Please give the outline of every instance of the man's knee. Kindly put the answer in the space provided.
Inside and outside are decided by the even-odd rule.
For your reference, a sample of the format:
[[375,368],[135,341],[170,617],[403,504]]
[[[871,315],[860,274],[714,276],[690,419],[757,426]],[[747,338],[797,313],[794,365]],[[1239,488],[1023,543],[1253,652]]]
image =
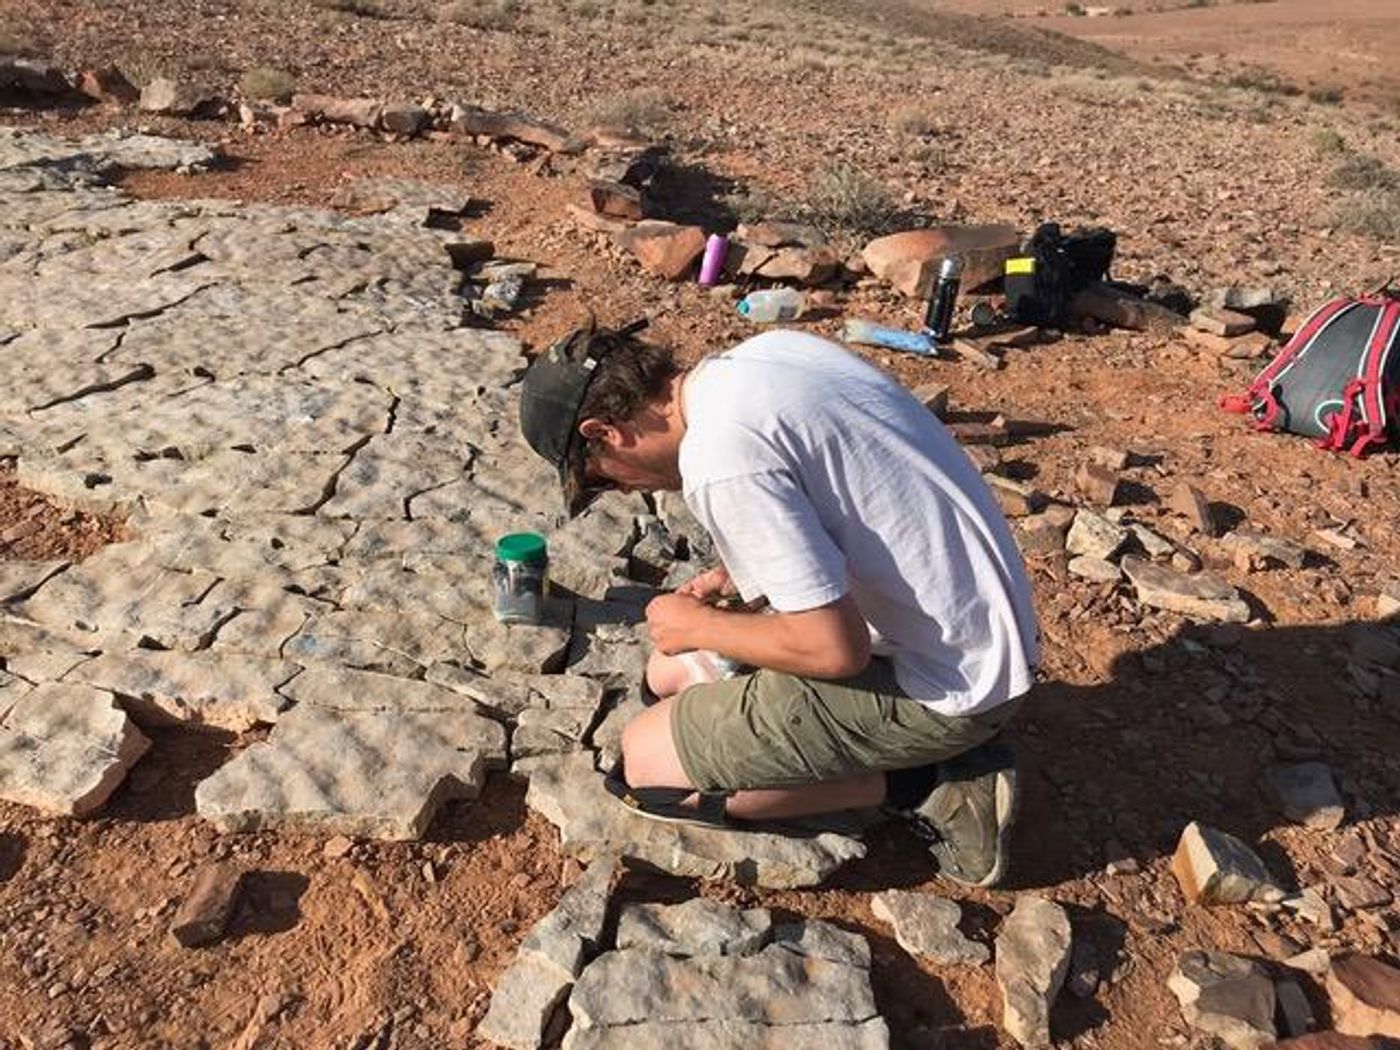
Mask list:
[[688,780],[681,765],[671,736],[670,719],[670,703],[663,701],[643,711],[624,726],[621,739],[622,764],[628,784],[633,787],[660,786],[687,787]]

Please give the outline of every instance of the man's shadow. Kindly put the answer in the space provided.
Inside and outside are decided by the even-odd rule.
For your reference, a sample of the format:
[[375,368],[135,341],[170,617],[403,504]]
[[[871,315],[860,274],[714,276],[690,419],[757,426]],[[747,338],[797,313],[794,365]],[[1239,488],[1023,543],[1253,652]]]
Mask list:
[[[1184,825],[1197,820],[1253,842],[1287,822],[1278,799],[1267,788],[1264,775],[1275,766],[1314,760],[1329,766],[1346,802],[1348,820],[1395,815],[1400,793],[1392,758],[1400,741],[1400,710],[1364,695],[1347,673],[1357,631],[1400,635],[1396,624],[1362,623],[1252,629],[1184,624],[1162,643],[1134,651],[1129,637],[1084,629],[1078,642],[1085,677],[1094,677],[1095,650],[1127,644],[1104,664],[1098,681],[1079,685],[1060,680],[1041,684],[1015,724],[1020,771],[1020,815],[1015,845],[1015,887],[1047,886],[1103,870],[1111,846],[1144,865],[1174,851]],[[1297,873],[1281,869],[1274,876],[1288,883]],[[1377,674],[1398,670],[1372,665]]]

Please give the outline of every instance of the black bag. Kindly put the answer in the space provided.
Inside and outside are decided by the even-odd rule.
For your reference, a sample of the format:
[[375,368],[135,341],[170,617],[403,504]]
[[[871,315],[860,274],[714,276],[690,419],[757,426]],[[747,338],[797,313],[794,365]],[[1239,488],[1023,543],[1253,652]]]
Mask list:
[[1107,278],[1116,246],[1116,235],[1105,227],[1079,228],[1066,237],[1056,223],[1047,223],[1040,226],[1022,248],[1022,255],[1006,260],[1004,285],[1007,317],[1019,324],[1054,325],[1062,323],[1068,304],[1075,294],[1089,284]]
[[1394,437],[1400,405],[1400,298],[1387,294],[1338,298],[1317,309],[1243,395],[1221,397],[1221,408],[1253,416],[1257,429],[1285,431],[1314,438],[1320,448],[1360,455]]

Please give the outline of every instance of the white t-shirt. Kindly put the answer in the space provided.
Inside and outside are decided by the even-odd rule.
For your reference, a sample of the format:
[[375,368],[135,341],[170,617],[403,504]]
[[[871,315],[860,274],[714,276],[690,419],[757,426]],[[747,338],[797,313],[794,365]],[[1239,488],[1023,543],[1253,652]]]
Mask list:
[[1032,599],[1021,556],[998,506],[974,465],[939,421],[905,389],[846,349],[814,335],[775,329],[702,362],[686,379],[683,394],[686,428],[678,456],[685,501],[711,536],[743,599],[764,596],[779,613],[822,607],[850,592],[871,631],[874,653],[890,656],[904,692],[946,715],[984,711],[1028,691],[1039,653]]

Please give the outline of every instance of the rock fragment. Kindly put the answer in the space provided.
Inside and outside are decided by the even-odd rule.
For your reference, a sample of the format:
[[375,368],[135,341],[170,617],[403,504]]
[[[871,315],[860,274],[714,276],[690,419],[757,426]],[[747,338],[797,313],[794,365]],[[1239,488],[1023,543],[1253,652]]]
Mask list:
[[574,1024],[563,1042],[566,1050],[596,1050],[602,1048],[687,1046],[704,1050],[758,1046],[826,1047],[874,1050],[888,1046],[888,1030],[876,1010],[869,976],[870,954],[864,939],[817,921],[779,928],[768,946],[751,956],[703,955],[679,958],[652,949],[636,948],[607,952],[587,967],[576,983],[568,1003]]
[[608,794],[587,752],[543,757],[531,771],[526,803],[560,828],[562,849],[585,860],[604,852],[616,852],[673,874],[711,879],[733,879],[741,883],[778,888],[818,885],[845,862],[865,855],[865,846],[857,840],[834,832],[819,832],[806,837],[754,828],[713,828],[665,823],[638,816]]
[[1111,562],[1088,555],[1080,555],[1068,561],[1068,570],[1072,575],[1098,583],[1116,583],[1123,575],[1119,567]]
[[1179,613],[1193,618],[1231,623],[1246,623],[1250,617],[1250,609],[1237,590],[1217,577],[1206,573],[1188,574],[1127,555],[1121,562],[1123,570],[1133,584],[1139,601],[1151,607]]
[[1089,460],[1080,463],[1076,471],[1074,480],[1077,490],[1092,502],[1105,507],[1112,506],[1118,497],[1120,480],[1117,472],[1094,460]]
[[1233,337],[1246,334],[1254,330],[1256,326],[1255,320],[1248,315],[1217,306],[1205,305],[1192,312],[1189,319],[1192,326],[1196,329],[1224,337]]
[[1250,960],[1221,952],[1194,950],[1182,954],[1167,984],[1180,1003],[1187,1022],[1194,1027],[1217,1037],[1234,1050],[1253,1050],[1274,1040],[1275,991],[1273,983],[1263,971]]
[[410,137],[418,134],[430,125],[432,117],[426,109],[415,104],[387,104],[381,110],[379,116],[379,124],[382,129],[393,134]]
[[1070,555],[1085,555],[1109,562],[1128,540],[1128,531],[1101,515],[1082,508],[1076,514],[1066,538],[1065,549]]
[[973,225],[969,226],[946,226],[900,232],[875,239],[864,247],[862,258],[872,273],[893,285],[910,298],[927,299],[944,258],[955,254],[965,263],[960,287],[969,291],[1002,276],[1005,261],[1019,249],[1020,235],[1014,227],[1002,225]]
[[476,798],[488,769],[505,765],[505,734],[500,724],[468,711],[339,711],[306,703],[282,716],[266,742],[253,744],[197,786],[195,796],[198,813],[224,831],[245,831],[268,827],[309,827],[332,834],[391,840],[420,838],[438,809],[449,800]]
[[140,92],[139,105],[143,111],[179,116],[199,116],[208,113],[219,105],[219,98],[203,86],[183,81],[177,81],[166,78],[156,78],[145,85]]
[[176,914],[170,930],[172,937],[183,947],[189,948],[213,943],[221,937],[237,903],[243,874],[236,866],[226,862],[211,862],[197,870],[190,890]]
[[773,924],[771,913],[762,908],[739,910],[700,897],[675,905],[633,903],[624,906],[619,917],[616,944],[617,949],[648,948],[675,956],[720,955],[734,956],[751,955],[765,947],[769,941]]
[[1400,970],[1377,959],[1361,955],[1348,955],[1333,961],[1327,976],[1326,984],[1331,1003],[1334,1027],[1340,1033],[1358,1036],[1381,1036],[1400,1038]]
[[925,956],[940,964],[964,964],[981,965],[990,959],[991,954],[987,946],[969,939],[957,928],[962,916],[961,908],[956,901],[920,892],[890,890],[874,895],[871,905],[875,918],[894,926],[897,943],[912,954]]
[[343,98],[318,94],[298,93],[292,97],[291,109],[306,119],[335,124],[343,124],[366,129],[373,129],[378,125],[384,104],[379,100],[362,98]]
[[1263,863],[1245,843],[1236,837],[1193,821],[1183,831],[1172,861],[1172,870],[1188,902],[1206,905],[1243,903],[1252,900],[1276,900],[1281,896]]
[[1013,911],[1003,924],[995,944],[996,974],[1004,1002],[1003,1027],[1022,1047],[1047,1047],[1051,1045],[1050,1008],[1065,980],[1071,958],[1072,936],[1068,915],[1059,904],[1026,893],[1019,897]]
[[687,276],[704,251],[706,238],[702,228],[654,220],[645,221],[617,234],[616,238],[621,246],[632,252],[645,270],[667,280],[679,280]]
[[1304,568],[1306,558],[1306,549],[1293,541],[1247,529],[1236,529],[1224,537],[1224,542],[1262,562],[1272,562],[1296,569]]
[[99,808],[119,786],[130,769],[149,748],[151,744],[109,694],[84,685],[43,683],[24,693],[13,703],[0,725],[0,799],[32,807],[53,815],[85,816]]
[[126,105],[138,101],[140,93],[119,68],[113,65],[89,68],[82,71],[77,84],[79,92],[96,101]]
[[1173,490],[1167,504],[1168,508],[1184,518],[1193,530],[1208,536],[1214,536],[1216,532],[1216,523],[1208,499],[1200,489],[1186,482],[1181,482]]
[[530,930],[515,960],[501,977],[492,993],[490,1008],[478,1029],[478,1034],[496,1044],[514,1050],[532,1050],[545,1044],[555,1015],[589,959],[599,950],[606,918],[611,883],[618,867],[615,858],[601,857],[565,893],[558,906]]
[[1272,767],[1266,774],[1267,785],[1282,807],[1285,816],[1294,822],[1322,830],[1332,830],[1340,826],[1345,816],[1345,804],[1338,789],[1331,768],[1321,762],[1305,762]]

